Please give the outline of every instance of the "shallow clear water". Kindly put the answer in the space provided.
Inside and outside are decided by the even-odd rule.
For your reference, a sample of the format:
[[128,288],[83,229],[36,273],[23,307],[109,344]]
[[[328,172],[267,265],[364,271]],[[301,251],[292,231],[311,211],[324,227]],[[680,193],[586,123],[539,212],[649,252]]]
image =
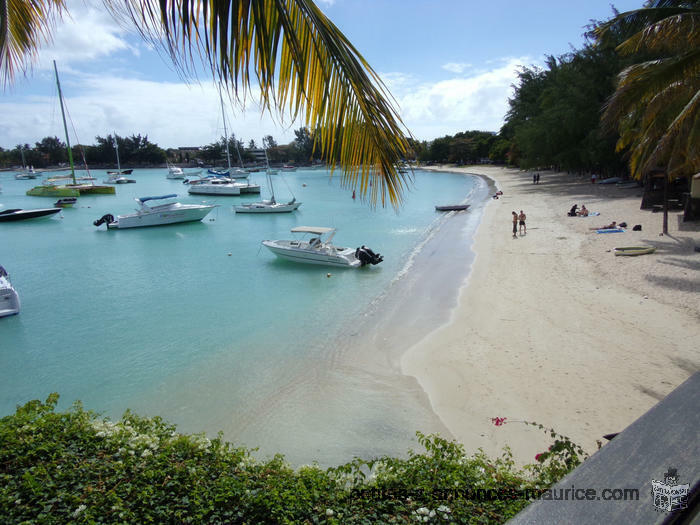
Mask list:
[[[284,452],[292,463],[339,463],[355,456],[405,452],[413,442],[414,430],[442,430],[415,384],[354,363],[345,350],[340,360],[341,333],[404,274],[417,247],[446,219],[432,208],[437,204],[465,201],[478,185],[477,179],[456,174],[416,172],[415,183],[398,215],[391,209],[370,209],[324,171],[299,170],[274,179],[277,199],[287,199],[292,191],[303,206],[294,214],[233,214],[233,203],[258,200],[258,196],[228,197],[189,196],[181,181],[165,179],[165,169],[135,170],[136,184],[118,185],[116,196],[80,196],[74,209],[66,209],[56,218],[0,224],[0,263],[6,268],[22,300],[22,314],[0,320],[0,416],[13,412],[16,405],[59,391],[63,408],[79,398],[87,408],[117,419],[127,407],[143,415],[161,415],[184,432],[223,432],[227,440],[260,448],[261,455]],[[300,225],[337,227],[335,244],[354,247],[364,244],[385,255],[382,265],[355,270],[306,265],[280,260],[260,245],[260,240],[294,238],[289,229]],[[108,231],[91,223],[105,213],[128,214],[135,206],[134,197],[178,193],[180,202],[214,202],[221,205],[201,222],[152,228]],[[50,207],[56,198],[25,197],[25,191],[39,182],[14,180],[14,173],[1,173],[0,209]],[[252,180],[262,185],[266,196],[264,175],[252,174]],[[105,171],[92,170],[100,183]]]

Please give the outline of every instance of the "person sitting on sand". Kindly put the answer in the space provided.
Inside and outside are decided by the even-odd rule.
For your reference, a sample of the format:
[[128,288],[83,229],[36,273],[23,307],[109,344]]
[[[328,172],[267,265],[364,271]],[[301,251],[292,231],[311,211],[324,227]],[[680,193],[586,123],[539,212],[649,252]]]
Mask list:
[[578,214],[578,210],[577,212],[578,205],[576,204],[574,204],[568,213],[568,216],[577,216]]
[[586,205],[582,205],[581,209],[577,212],[578,215],[583,217],[587,217],[589,214],[589,210],[584,206]]

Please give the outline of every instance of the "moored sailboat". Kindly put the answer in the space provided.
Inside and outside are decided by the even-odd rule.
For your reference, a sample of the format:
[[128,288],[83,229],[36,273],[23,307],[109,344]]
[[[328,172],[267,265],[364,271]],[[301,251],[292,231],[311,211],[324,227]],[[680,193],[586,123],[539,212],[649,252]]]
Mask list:
[[91,183],[87,184],[78,184],[75,175],[75,169],[65,115],[64,103],[59,79],[57,69],[56,63],[54,60],[54,69],[65,134],[72,183],[63,185],[53,184],[48,181],[27,191],[25,195],[34,196],[67,197],[76,197],[83,194],[116,194],[114,186],[99,186]]

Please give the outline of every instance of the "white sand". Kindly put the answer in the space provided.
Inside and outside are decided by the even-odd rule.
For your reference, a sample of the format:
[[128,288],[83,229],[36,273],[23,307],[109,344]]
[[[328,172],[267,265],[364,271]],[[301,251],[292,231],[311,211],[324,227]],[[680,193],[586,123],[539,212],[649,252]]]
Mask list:
[[[621,431],[698,369],[700,361],[700,254],[692,249],[700,243],[700,223],[680,223],[679,213],[669,214],[670,236],[661,236],[662,214],[639,209],[641,190],[591,184],[583,177],[542,171],[540,185],[532,184],[532,173],[493,167],[471,167],[449,170],[477,173],[491,177],[505,194],[487,205],[475,239],[476,261],[450,321],[404,353],[401,362],[403,373],[416,377],[441,420],[469,452],[480,447],[493,456],[499,454],[505,444],[510,446],[519,464],[528,463],[552,441],[543,432],[514,421],[537,421],[569,437],[592,453],[603,434]],[[617,246],[634,246],[642,244],[657,246],[657,253],[635,257],[615,257],[611,249]],[[511,211],[527,213],[527,235],[512,238]],[[630,225],[624,234],[597,234],[589,228],[603,226],[614,220]],[[570,218],[565,215],[575,202],[601,214],[597,217]],[[490,422],[493,417],[506,417],[512,423],[497,427]],[[640,233],[630,230],[635,223],[643,225]]]

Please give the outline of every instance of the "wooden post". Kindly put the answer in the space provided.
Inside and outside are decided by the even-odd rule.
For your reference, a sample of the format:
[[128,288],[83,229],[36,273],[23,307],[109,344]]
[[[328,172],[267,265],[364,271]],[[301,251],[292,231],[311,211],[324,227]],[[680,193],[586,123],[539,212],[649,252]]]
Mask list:
[[663,234],[666,235],[668,234],[668,174],[664,171],[664,177],[663,198],[664,202],[663,203]]

